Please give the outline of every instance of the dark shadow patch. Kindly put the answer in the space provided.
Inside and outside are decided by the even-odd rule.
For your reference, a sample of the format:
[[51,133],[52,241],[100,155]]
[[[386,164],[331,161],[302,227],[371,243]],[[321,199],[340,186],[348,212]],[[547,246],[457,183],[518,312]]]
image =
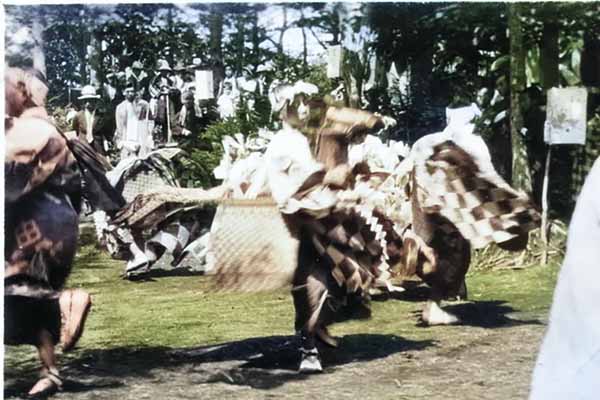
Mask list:
[[169,277],[195,277],[208,275],[203,271],[199,271],[188,268],[182,268],[164,269],[151,269],[148,271],[135,272],[128,274],[125,273],[120,276],[125,280],[133,282],[156,282],[157,279]]
[[[461,321],[456,325],[470,326],[486,328],[504,328],[522,325],[543,325],[543,322],[538,319],[517,319],[514,315],[518,315],[520,311],[510,306],[508,302],[503,300],[477,301],[462,302],[458,303],[448,300],[442,302],[442,309],[457,316]],[[408,281],[403,284],[406,290],[405,292],[396,293],[381,292],[383,293],[372,296],[372,301],[379,301],[396,300],[414,302],[422,302],[424,307],[426,301],[429,300],[431,289],[426,285],[417,281]],[[429,327],[421,319],[420,321],[422,309],[411,312],[417,320],[416,326],[421,327]]]
[[509,314],[518,314],[519,311],[510,306],[506,301],[501,300],[487,301],[467,302],[459,304],[444,304],[443,309],[457,316],[461,321],[460,325],[488,328],[504,328],[522,325],[544,325],[539,319],[531,319],[523,320],[515,318]]
[[184,277],[201,276],[208,275],[203,271],[199,271],[188,268],[181,267],[179,268],[174,268],[169,270],[163,269],[151,269],[147,272],[140,274],[148,278],[176,277]]
[[[61,373],[65,379],[63,391],[76,393],[122,387],[140,378],[151,381],[167,379],[169,374],[184,375],[189,384],[221,383],[248,386],[257,389],[268,389],[278,387],[288,382],[310,379],[310,375],[301,374],[296,371],[299,365],[298,341],[295,336],[273,336],[269,337],[254,338],[211,346],[175,349],[167,347],[96,349],[77,352],[62,361]],[[325,374],[335,373],[338,367],[348,363],[373,360],[386,357],[399,352],[423,349],[434,344],[431,340],[413,341],[394,335],[359,334],[342,337],[339,349],[321,348],[321,354]],[[11,381],[4,391],[5,398],[15,399],[25,394],[37,379],[37,369]]]
[[[282,385],[287,382],[310,379],[310,375],[301,374],[297,372],[300,360],[298,350],[298,342],[296,337],[275,337],[255,339],[250,339],[225,345],[200,356],[204,362],[230,359],[232,357],[246,362],[227,371],[220,371],[207,378],[207,382],[216,382],[239,385],[250,386],[256,389],[271,389]],[[386,357],[399,352],[424,349],[434,344],[431,340],[413,341],[394,335],[358,334],[341,337],[339,348],[335,349],[324,346],[319,347],[322,362],[325,374],[332,374],[342,365],[354,362],[368,361]]]
[[[492,329],[493,328],[508,328],[523,325],[544,325],[544,323],[538,319],[518,319],[514,317],[520,312],[509,305],[506,301],[497,300],[493,301],[462,302],[458,304],[447,301],[442,303],[442,309],[454,315],[459,318],[459,322],[454,325],[468,326]],[[414,326],[421,327],[431,327],[425,324],[421,318],[422,310],[415,310],[411,313],[418,322]],[[439,327],[445,325],[435,325],[434,327]]]

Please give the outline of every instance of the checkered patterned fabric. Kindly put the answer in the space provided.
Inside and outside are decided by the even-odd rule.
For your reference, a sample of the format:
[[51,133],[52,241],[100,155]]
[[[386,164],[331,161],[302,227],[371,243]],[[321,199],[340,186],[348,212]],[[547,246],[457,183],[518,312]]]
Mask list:
[[[328,258],[330,262],[332,275],[339,286],[345,285],[349,292],[354,292],[359,289],[366,290],[373,282],[375,278],[385,279],[390,276],[388,244],[394,243],[397,251],[401,246],[401,241],[398,235],[391,229],[392,224],[386,224],[384,216],[366,208],[358,207],[344,211],[339,211],[319,220],[313,220],[309,223],[312,233],[312,240],[318,253]],[[394,251],[394,255],[398,252]]]
[[[340,200],[331,213],[321,218],[310,215],[310,210],[303,210],[298,213],[304,225],[311,233],[312,240],[317,252],[329,260],[332,275],[339,286],[344,285],[350,293],[360,289],[365,290],[377,279],[385,280],[391,276],[390,266],[398,261],[402,241],[399,235],[394,229],[394,222],[378,208],[372,197],[377,192],[385,177],[380,174],[355,175],[353,184],[350,188],[337,191],[337,195]],[[324,185],[321,180],[308,190],[320,190]],[[301,196],[306,195],[307,189],[299,194],[297,200],[301,201]]]
[[[332,275],[339,286],[344,285],[349,292],[365,290],[377,279],[387,279],[391,276],[390,268],[399,258],[401,239],[395,231],[393,222],[369,203],[364,191],[353,188],[338,192],[345,200],[324,217],[314,215],[309,207],[290,215],[282,214],[272,200],[230,200],[222,202],[217,211],[211,231],[211,242],[216,262],[217,285],[223,290],[254,291],[278,288],[289,284],[297,267],[298,237],[297,232],[301,229],[307,230],[317,252],[324,257]],[[323,184],[322,180],[296,194],[300,203],[309,190],[322,191]],[[372,181],[376,184],[381,183],[381,177],[377,176]],[[362,176],[363,183],[370,181]]]
[[117,225],[124,223],[130,228],[139,230],[152,229],[167,218],[173,213],[179,212],[188,209],[208,206],[216,202],[220,199],[223,192],[217,188],[210,190],[169,187],[163,187],[147,193],[138,195],[117,214],[111,223]]
[[[474,248],[480,248],[492,242],[501,243],[522,235],[539,226],[540,215],[528,197],[514,190],[496,174],[492,171],[482,172],[473,157],[450,140],[434,146],[432,155],[422,163],[416,163],[414,170],[415,194],[426,213],[431,214],[439,213],[453,224],[465,239],[469,240]],[[440,229],[450,231],[454,227],[442,225]]]

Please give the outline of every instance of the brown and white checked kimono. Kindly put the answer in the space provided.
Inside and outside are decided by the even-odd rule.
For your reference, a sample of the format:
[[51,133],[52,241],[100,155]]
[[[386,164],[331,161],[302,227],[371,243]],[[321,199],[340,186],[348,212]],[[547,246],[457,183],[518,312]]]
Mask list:
[[289,127],[277,133],[272,140],[265,154],[269,189],[289,225],[296,227],[300,237],[300,254],[292,291],[296,308],[296,329],[311,334],[333,321],[334,312],[347,301],[346,295],[355,295],[364,298],[375,279],[388,279],[391,273],[391,265],[398,261],[402,244],[400,236],[394,229],[394,224],[369,198],[377,192],[377,186],[384,182],[381,175],[358,174],[345,166],[329,171],[312,157],[307,138],[300,132]]
[[[405,260],[412,260],[403,265],[406,274],[416,273],[433,288],[431,299],[438,304],[443,298],[466,295],[464,279],[470,263],[471,248],[481,248],[491,243],[495,243],[508,250],[522,250],[526,245],[529,231],[539,226],[540,215],[528,196],[513,189],[495,172],[487,147],[481,138],[468,132],[456,132],[449,129],[443,132],[428,135],[415,143],[404,169],[410,171],[406,189],[411,206],[410,229],[422,243],[417,245],[406,243],[407,256]],[[431,252],[434,262],[424,266],[418,252],[424,250]],[[453,317],[443,323],[457,322]],[[427,320],[425,313],[423,319],[429,323],[439,323]]]

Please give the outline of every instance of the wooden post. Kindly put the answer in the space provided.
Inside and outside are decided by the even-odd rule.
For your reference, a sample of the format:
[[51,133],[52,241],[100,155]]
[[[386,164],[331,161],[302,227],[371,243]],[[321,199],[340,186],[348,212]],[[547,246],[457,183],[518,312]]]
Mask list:
[[552,147],[553,146],[549,145],[546,157],[543,183],[542,196],[541,200],[542,204],[541,234],[541,239],[543,244],[542,261],[542,265],[547,265],[549,243],[548,232],[548,187],[550,162],[551,156]]

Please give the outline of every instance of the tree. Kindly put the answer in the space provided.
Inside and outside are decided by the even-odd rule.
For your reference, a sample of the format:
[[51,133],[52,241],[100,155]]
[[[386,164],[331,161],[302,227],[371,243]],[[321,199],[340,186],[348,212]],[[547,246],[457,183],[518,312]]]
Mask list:
[[522,109],[523,98],[526,86],[525,63],[525,53],[522,22],[522,4],[512,3],[509,8],[510,56],[510,87],[511,105],[510,109],[512,153],[513,160],[512,165],[512,186],[530,193],[532,189],[531,177],[530,173],[526,146],[524,136],[525,136]]

